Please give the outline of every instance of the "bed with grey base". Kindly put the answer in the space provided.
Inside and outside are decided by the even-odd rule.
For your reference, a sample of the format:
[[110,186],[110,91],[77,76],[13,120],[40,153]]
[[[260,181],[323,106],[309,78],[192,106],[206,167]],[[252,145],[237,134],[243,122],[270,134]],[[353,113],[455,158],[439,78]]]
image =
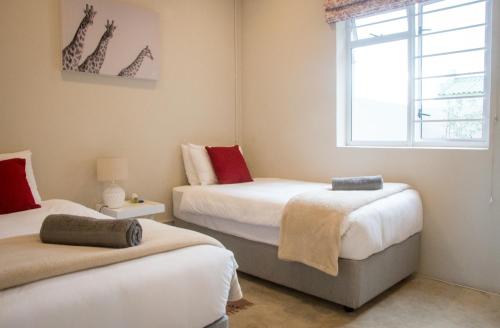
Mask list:
[[[186,213],[179,209],[183,193],[174,189],[173,195],[174,215],[175,225],[180,227],[198,231],[211,236],[217,239],[233,252],[238,263],[240,271],[338,304],[342,305],[349,311],[360,307],[394,285],[416,272],[419,262],[419,256],[421,233],[415,233],[405,240],[389,247],[362,260],[339,259],[339,274],[335,277],[300,263],[279,260],[277,255],[278,251],[277,246],[251,240],[192,223],[196,217],[200,218],[200,214]],[[204,215],[203,220],[218,220]]]

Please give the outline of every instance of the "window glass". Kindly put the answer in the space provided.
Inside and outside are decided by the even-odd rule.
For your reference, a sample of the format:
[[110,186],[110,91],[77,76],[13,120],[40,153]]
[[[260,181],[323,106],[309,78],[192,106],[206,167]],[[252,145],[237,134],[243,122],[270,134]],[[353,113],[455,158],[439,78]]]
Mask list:
[[404,18],[366,26],[354,29],[351,36],[352,40],[359,40],[377,37],[399,33],[408,31],[408,20],[406,17]]
[[415,120],[447,120],[470,119],[482,119],[484,102],[482,97],[477,98],[449,99],[416,101],[415,106],[416,109],[415,114]]
[[449,77],[441,78],[433,78],[425,79],[420,81],[421,89],[421,98],[424,99],[437,98],[460,97],[483,96],[484,92],[484,77],[481,75],[470,75],[468,76]]
[[422,142],[427,141],[470,141],[482,139],[482,121],[459,121],[457,122],[425,122],[421,124],[416,124],[415,129],[415,139]]
[[490,68],[486,55],[492,46],[487,37],[487,30],[491,23],[487,11],[491,8],[489,0],[443,0],[410,6],[403,10],[398,10],[364,18],[353,19],[348,26],[350,69],[348,73],[348,120],[349,142],[356,144],[400,144],[416,145],[420,142],[425,144],[454,145],[458,142],[483,145],[488,142],[487,96]]
[[[483,48],[485,45],[485,29],[484,25],[479,27],[471,28],[436,34],[422,36],[422,56],[459,51],[478,48]],[[417,42],[420,40],[417,37]]]
[[[485,23],[485,8],[486,4],[483,2],[475,3],[465,6],[434,12],[422,16],[422,33],[431,33],[476,25]],[[461,19],[457,19],[458,16]]]
[[407,86],[408,76],[407,64],[408,46],[406,40],[388,42],[354,49],[352,55],[352,139],[362,141],[391,140],[405,141],[407,137],[407,112],[408,90]]
[[473,51],[451,54],[440,56],[424,57],[421,61],[422,70],[420,75],[417,70],[417,77],[426,77],[456,74],[483,72],[485,68],[484,66],[485,50],[476,50],[478,51]]
[[475,0],[447,0],[443,1],[438,1],[434,3],[427,4],[423,6],[423,11],[424,13],[442,9],[461,5],[477,1]]

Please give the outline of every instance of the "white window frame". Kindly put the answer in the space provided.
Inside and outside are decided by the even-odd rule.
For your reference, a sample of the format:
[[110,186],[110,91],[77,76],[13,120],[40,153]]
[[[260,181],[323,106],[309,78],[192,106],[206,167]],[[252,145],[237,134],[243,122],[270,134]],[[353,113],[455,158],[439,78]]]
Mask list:
[[[416,101],[415,86],[415,59],[418,54],[415,53],[416,28],[415,19],[408,19],[409,27],[407,32],[354,41],[351,41],[351,27],[352,21],[347,21],[342,24],[337,24],[337,72],[338,76],[337,93],[341,97],[337,102],[338,108],[346,108],[345,114],[340,112],[337,116],[338,146],[365,147],[393,147],[416,148],[488,148],[490,139],[491,109],[491,73],[492,25],[492,0],[478,0],[472,2],[435,10],[440,11],[482,2],[486,3],[485,38],[484,92],[483,113],[483,138],[479,140],[463,140],[453,139],[427,140],[421,141],[415,139],[415,129],[417,121],[415,117],[415,105]],[[352,48],[383,43],[399,40],[408,40],[408,78],[407,141],[352,141]],[[408,17],[416,17],[415,4],[406,8]],[[459,28],[435,32],[435,34],[463,29],[468,27],[459,27]],[[431,122],[441,121],[449,122],[449,120],[425,120]],[[421,13],[423,4],[418,4]],[[420,27],[422,24],[422,15],[420,15]],[[388,20],[402,19],[401,17]]]

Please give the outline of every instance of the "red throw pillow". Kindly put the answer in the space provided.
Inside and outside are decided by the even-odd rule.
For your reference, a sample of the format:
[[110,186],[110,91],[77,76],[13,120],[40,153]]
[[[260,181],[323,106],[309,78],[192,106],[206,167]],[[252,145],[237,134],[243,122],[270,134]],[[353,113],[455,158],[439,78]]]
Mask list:
[[245,160],[240,151],[239,146],[230,147],[206,147],[210,159],[219,184],[227,184],[247,182],[251,182],[253,180],[246,164]]
[[26,177],[25,167],[26,163],[26,159],[17,158],[1,161],[0,162],[0,214],[5,214],[27,210],[36,208],[40,208],[40,205],[36,204]]

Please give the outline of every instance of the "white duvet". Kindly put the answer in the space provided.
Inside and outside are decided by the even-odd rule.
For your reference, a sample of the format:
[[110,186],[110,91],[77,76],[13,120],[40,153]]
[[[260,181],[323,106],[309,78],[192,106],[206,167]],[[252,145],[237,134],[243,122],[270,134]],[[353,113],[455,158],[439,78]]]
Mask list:
[[[64,275],[5,290],[0,292],[0,327],[176,327],[203,327],[217,320],[225,314],[225,307],[235,266],[232,253],[224,249],[207,245],[200,245],[107,266]],[[49,214],[61,213],[106,218],[106,216],[78,204],[62,200],[42,201],[42,208],[0,216],[0,238],[26,234],[37,233],[44,218]]]
[[[290,180],[262,178],[253,182],[227,185],[193,186],[185,186],[174,188],[174,194],[179,192],[181,199],[178,208],[174,208],[176,216],[190,222],[223,232],[259,242],[275,245],[279,245],[279,229],[282,213],[288,201],[293,197],[301,193],[313,190],[332,188],[327,184]],[[421,199],[418,193],[414,190],[401,187],[402,191],[368,204],[349,214],[341,226],[342,241],[340,257],[348,259],[361,260],[385,249],[390,246],[403,241],[422,230],[423,218]],[[394,188],[402,185],[393,184]]]

